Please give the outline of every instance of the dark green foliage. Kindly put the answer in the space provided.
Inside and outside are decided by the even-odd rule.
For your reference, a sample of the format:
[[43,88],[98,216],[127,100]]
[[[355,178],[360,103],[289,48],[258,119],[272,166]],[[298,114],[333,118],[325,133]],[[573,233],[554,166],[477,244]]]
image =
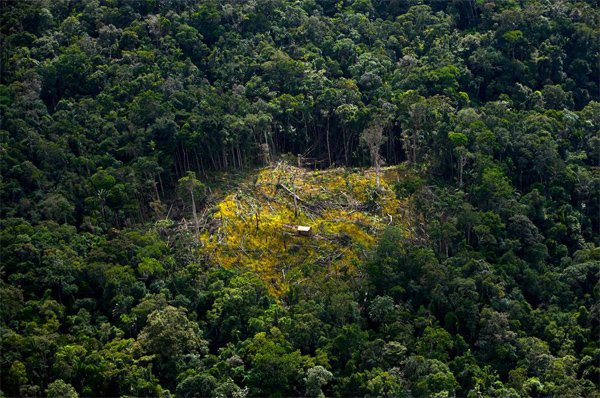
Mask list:
[[[0,4],[0,321],[0,396],[121,396],[242,397],[246,396],[493,397],[599,397],[600,362],[600,161],[599,10],[595,1],[307,1],[126,0],[54,1],[5,1]],[[317,159],[319,167],[406,163],[405,174],[393,189],[406,203],[411,233],[391,225],[355,272],[309,278],[281,297],[273,297],[256,273],[208,263],[196,238],[202,226],[198,215],[209,210],[210,193],[222,188],[223,173],[251,168],[292,154]],[[381,140],[369,154],[359,138],[376,125]],[[195,235],[170,220],[192,219]]]

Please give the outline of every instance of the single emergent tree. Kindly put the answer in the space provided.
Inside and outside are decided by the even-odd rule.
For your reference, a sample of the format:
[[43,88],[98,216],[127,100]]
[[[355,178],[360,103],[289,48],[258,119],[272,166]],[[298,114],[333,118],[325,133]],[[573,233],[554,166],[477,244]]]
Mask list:
[[78,398],[79,396],[75,389],[72,385],[65,382],[61,379],[59,379],[49,384],[46,393],[49,398]]
[[448,137],[453,144],[455,148],[454,149],[457,159],[459,187],[463,187],[463,182],[464,168],[467,163],[468,158],[470,154],[467,149],[468,142],[468,138],[464,133],[448,132]]
[[191,200],[191,204],[194,220],[196,237],[199,238],[199,222],[197,214],[196,203],[196,199],[199,195],[204,189],[204,185],[196,177],[195,172],[191,171],[188,171],[186,176],[178,180],[178,186],[181,191],[186,193],[190,195]]
[[367,127],[360,135],[360,142],[368,149],[372,164],[375,168],[376,174],[376,182],[377,190],[380,190],[380,172],[381,164],[383,159],[379,152],[381,147],[385,142],[387,138],[383,133],[383,125],[376,122]]
[[333,378],[333,374],[322,366],[319,365],[309,368],[307,372],[307,377],[305,378],[306,388],[306,398],[325,398],[325,395],[322,390],[322,386],[326,385]]

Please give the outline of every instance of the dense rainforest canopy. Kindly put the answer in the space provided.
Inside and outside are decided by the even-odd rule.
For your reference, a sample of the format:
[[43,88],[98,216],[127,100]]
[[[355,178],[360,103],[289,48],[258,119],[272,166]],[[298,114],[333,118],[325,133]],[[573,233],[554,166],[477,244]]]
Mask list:
[[[306,0],[1,0],[0,139],[0,396],[76,396],[245,397],[255,396],[484,397],[600,397],[600,9],[596,0]],[[390,221],[371,250],[357,254],[353,272],[314,273],[275,295],[266,281],[243,264],[225,266],[204,253],[198,219],[210,218],[211,207],[254,169],[298,156],[313,159],[318,168],[376,166],[378,176],[360,209],[377,213],[381,198],[393,196],[409,208],[411,233]],[[384,165],[401,165],[403,176],[392,186],[379,186],[379,169]],[[190,229],[173,227],[182,217],[194,222]]]

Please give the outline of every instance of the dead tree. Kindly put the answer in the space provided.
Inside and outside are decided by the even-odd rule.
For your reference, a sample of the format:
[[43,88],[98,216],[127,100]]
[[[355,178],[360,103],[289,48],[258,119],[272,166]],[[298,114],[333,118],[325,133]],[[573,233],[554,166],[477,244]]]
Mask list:
[[362,132],[360,136],[360,142],[368,149],[372,164],[375,168],[376,174],[376,182],[377,190],[380,190],[380,172],[382,160],[383,160],[380,154],[380,149],[387,139],[383,133],[383,126],[379,123],[373,123]]

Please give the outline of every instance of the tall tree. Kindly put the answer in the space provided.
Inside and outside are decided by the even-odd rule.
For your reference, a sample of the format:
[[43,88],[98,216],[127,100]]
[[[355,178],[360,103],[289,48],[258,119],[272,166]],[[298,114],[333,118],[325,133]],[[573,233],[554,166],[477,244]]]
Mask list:
[[194,219],[195,229],[195,234],[197,239],[199,236],[199,229],[200,229],[198,216],[197,213],[196,200],[202,197],[204,189],[204,185],[196,178],[196,174],[192,171],[188,171],[186,176],[178,180],[178,186],[181,192],[189,196],[191,202],[191,206]]
[[360,136],[360,142],[368,149],[372,165],[375,167],[376,177],[376,185],[378,191],[381,187],[380,179],[380,175],[382,159],[380,152],[382,145],[386,142],[387,138],[383,133],[384,129],[380,122],[374,122],[363,131]]

